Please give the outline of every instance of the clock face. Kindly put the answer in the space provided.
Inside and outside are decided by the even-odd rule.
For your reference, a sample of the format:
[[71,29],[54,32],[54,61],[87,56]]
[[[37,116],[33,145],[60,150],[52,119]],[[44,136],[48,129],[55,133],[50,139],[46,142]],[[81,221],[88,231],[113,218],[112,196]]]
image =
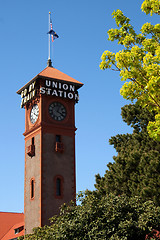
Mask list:
[[33,124],[37,121],[39,113],[39,108],[37,104],[36,104],[34,105],[33,106],[31,110],[30,117],[30,119],[32,124]]
[[63,104],[62,104],[59,102],[54,102],[50,104],[49,107],[49,113],[52,118],[57,121],[61,121],[65,119],[67,113],[66,109]]

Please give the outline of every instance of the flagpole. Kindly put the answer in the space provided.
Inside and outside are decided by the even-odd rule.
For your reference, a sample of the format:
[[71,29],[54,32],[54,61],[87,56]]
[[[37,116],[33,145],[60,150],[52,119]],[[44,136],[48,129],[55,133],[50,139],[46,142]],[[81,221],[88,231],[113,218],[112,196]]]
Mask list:
[[[49,49],[48,60],[50,60],[50,34],[48,34],[48,42],[49,40],[48,45],[49,43],[48,48],[49,48],[48,51]],[[51,12],[49,12],[49,32],[50,30],[50,16]]]
[[48,66],[52,67],[51,56],[50,57],[51,53],[51,38],[50,38],[52,35],[52,41],[53,43],[54,39],[59,38],[58,34],[53,30],[51,18],[51,12],[49,12],[49,28],[48,35],[49,33],[48,42],[49,40],[48,45],[48,59],[47,66]]

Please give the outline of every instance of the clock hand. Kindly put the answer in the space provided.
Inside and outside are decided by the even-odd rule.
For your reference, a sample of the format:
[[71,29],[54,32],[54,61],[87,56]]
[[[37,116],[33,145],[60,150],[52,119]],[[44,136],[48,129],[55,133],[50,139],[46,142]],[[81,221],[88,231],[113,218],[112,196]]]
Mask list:
[[58,112],[61,114],[59,115],[63,115],[63,108],[60,106],[58,110]]
[[54,112],[55,116],[59,117],[60,115],[60,113],[55,109],[53,109],[53,114]]

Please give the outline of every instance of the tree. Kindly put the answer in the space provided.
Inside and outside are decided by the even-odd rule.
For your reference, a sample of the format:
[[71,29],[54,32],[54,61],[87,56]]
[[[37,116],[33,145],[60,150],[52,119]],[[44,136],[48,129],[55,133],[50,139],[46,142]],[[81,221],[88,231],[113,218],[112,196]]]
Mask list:
[[116,195],[126,194],[128,196],[139,196],[145,200],[153,200],[156,205],[160,205],[160,143],[150,138],[147,132],[147,126],[149,121],[153,121],[154,117],[154,113],[150,112],[136,104],[130,104],[122,107],[122,112],[121,114],[124,121],[133,128],[133,134],[119,134],[115,136],[110,139],[110,144],[114,146],[118,154],[118,155],[113,157],[114,162],[107,165],[108,169],[105,174],[102,178],[98,175],[96,177],[97,181],[96,187],[102,194],[106,194],[113,193]]
[[111,194],[107,195],[102,195],[97,191],[86,191],[85,193],[80,195],[81,205],[75,206],[75,204],[71,204],[70,206],[62,206],[60,216],[52,218],[52,226],[46,226],[42,228],[38,228],[34,230],[34,234],[25,237],[26,240],[53,240],[57,239],[62,240],[82,240],[97,239],[106,240],[104,239],[113,240],[140,240],[145,239],[146,234],[148,234],[153,228],[157,229],[160,221],[160,207],[155,206],[153,202],[149,201],[143,202],[141,198],[135,197],[130,198],[124,195],[116,196]]
[[[136,33],[133,27],[130,23],[130,19],[125,16],[119,9],[112,14],[118,28],[109,30],[108,33],[110,42],[117,40],[119,44],[123,46],[123,49],[116,53],[105,51],[101,57],[102,61],[100,65],[100,69],[110,69],[115,70],[120,72],[121,80],[125,82],[120,91],[121,95],[126,99],[128,99],[132,101],[135,100],[143,107],[148,108],[146,109],[156,112],[155,119],[148,124],[148,131],[151,137],[160,141],[160,24],[153,25],[150,23],[146,23],[142,26],[140,35]],[[142,5],[142,10],[147,14],[160,14],[160,0],[145,0]]]
[[122,117],[125,122],[133,127],[133,133],[114,136],[110,141],[114,146],[118,152],[118,156],[114,157],[115,162],[108,165],[109,169],[106,173],[104,177],[96,176],[96,191],[85,191],[85,193],[80,193],[78,199],[80,204],[76,206],[74,202],[68,206],[64,205],[61,209],[60,216],[53,217],[51,221],[51,226],[46,226],[34,229],[34,233],[25,237],[26,240],[45,239],[50,240],[57,239],[61,240],[72,239],[77,240],[86,239],[129,240],[144,240],[151,239],[151,237],[160,235],[160,206],[158,205],[160,201],[160,182],[159,178],[160,172],[159,160],[160,147],[160,143],[155,141],[148,136],[147,129],[148,120],[154,120],[154,114],[149,112],[138,105],[133,105],[129,104],[122,108]]

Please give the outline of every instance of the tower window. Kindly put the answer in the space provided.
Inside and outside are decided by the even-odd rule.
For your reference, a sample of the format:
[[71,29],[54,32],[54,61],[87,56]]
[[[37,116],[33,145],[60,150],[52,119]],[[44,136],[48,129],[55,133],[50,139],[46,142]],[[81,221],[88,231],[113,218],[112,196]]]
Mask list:
[[56,196],[61,196],[61,180],[62,179],[58,178],[56,180]]
[[61,141],[61,136],[60,135],[56,135],[55,151],[57,152],[61,152],[62,153],[64,149],[63,144]]
[[54,180],[55,188],[55,198],[62,198],[63,196],[63,177],[61,176],[56,176]]
[[32,145],[34,145],[35,141],[33,140],[35,140],[33,136],[32,139]]
[[30,188],[31,186],[31,193],[30,191],[31,197],[31,199],[33,199],[35,195],[35,180],[33,179],[31,179],[30,186],[31,184]]
[[60,135],[56,135],[56,142],[60,142],[59,143],[61,142],[61,136]]

